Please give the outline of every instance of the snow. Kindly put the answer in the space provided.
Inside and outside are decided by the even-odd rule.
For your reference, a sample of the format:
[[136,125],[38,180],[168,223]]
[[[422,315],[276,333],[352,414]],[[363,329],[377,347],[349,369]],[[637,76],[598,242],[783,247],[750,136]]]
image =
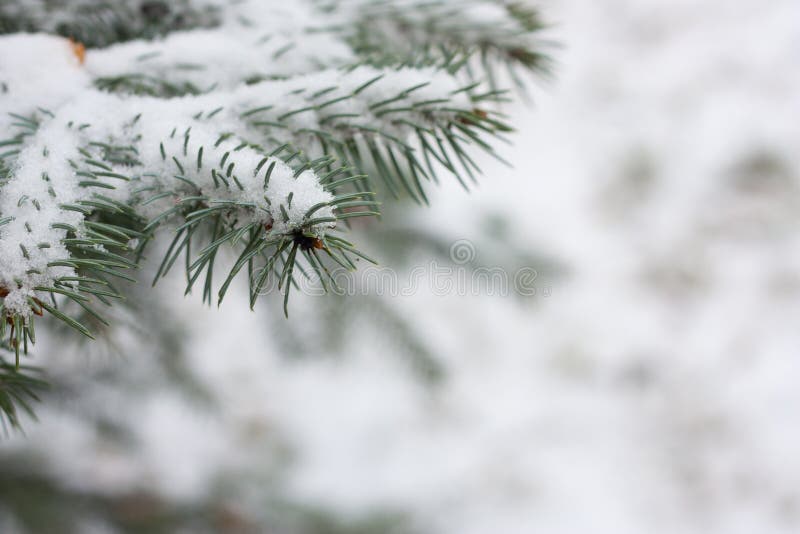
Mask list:
[[[350,63],[354,60],[352,50],[342,42],[326,33],[313,34],[303,38],[303,46],[297,46],[295,34],[268,33],[266,39],[263,27],[248,28],[226,29],[198,30],[174,33],[160,40],[149,42],[138,41],[119,44],[88,54],[87,69],[95,78],[119,76],[133,72],[160,77],[166,77],[177,82],[190,83],[204,89],[210,86],[209,80],[213,80],[217,87],[226,88],[236,87],[244,80],[255,77],[276,78],[322,70],[322,66],[329,68]],[[281,20],[271,16],[268,20]]]
[[90,78],[80,65],[70,46],[63,38],[45,35],[15,34],[2,36],[2,46],[0,46],[0,87],[7,88],[2,93],[2,108],[3,112],[0,116],[0,130],[7,132],[15,119],[8,112],[26,113],[38,107],[57,109],[80,89],[90,86]]
[[[30,448],[49,458],[60,478],[111,492],[149,485],[173,499],[192,499],[230,469],[245,487],[253,474],[278,464],[282,489],[301,502],[324,505],[350,517],[384,506],[403,511],[427,532],[529,534],[793,534],[800,523],[800,435],[795,408],[800,405],[798,208],[800,204],[800,81],[798,77],[798,4],[792,0],[758,1],[621,0],[599,3],[561,0],[547,3],[547,17],[565,48],[558,53],[557,83],[537,92],[536,108],[508,107],[517,127],[512,171],[486,161],[480,189],[467,196],[446,180],[426,211],[403,210],[404,223],[478,243],[481,259],[502,264],[503,256],[486,253],[479,240],[488,213],[507,215],[513,245],[554,256],[567,267],[566,278],[532,301],[484,296],[438,296],[423,288],[410,297],[382,299],[422,334],[448,369],[445,382],[429,390],[407,369],[407,347],[393,341],[369,310],[352,326],[353,340],[340,350],[322,347],[311,359],[287,358],[275,309],[246,313],[246,295],[233,295],[222,310],[206,310],[193,300],[168,299],[169,312],[190,324],[190,363],[219,400],[219,413],[160,392],[146,405],[145,425],[139,403],[110,384],[86,393],[93,406],[130,425],[142,450],[119,452],[53,407],[43,407],[41,423],[27,425],[28,435],[0,444],[4,454]],[[59,350],[52,371],[83,376],[88,366],[159,380],[145,356],[110,362],[65,357]],[[296,295],[294,315],[305,341],[319,334],[310,321],[320,299]],[[42,355],[62,345],[60,338],[36,348]],[[163,293],[178,294],[181,279]],[[275,449],[291,451],[289,462]],[[256,496],[265,487],[256,476]]]

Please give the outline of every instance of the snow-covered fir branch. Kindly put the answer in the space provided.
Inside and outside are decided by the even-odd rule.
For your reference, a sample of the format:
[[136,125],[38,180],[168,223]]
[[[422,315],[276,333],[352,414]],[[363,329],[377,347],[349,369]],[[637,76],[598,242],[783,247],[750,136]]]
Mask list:
[[[70,4],[13,0],[0,7],[0,51],[0,193],[0,332],[18,353],[35,340],[34,319],[48,312],[89,336],[89,329],[64,313],[57,305],[67,298],[101,321],[93,306],[120,297],[114,284],[130,279],[160,227],[173,238],[156,276],[163,276],[185,254],[189,290],[204,275],[203,298],[212,301],[212,266],[221,247],[236,247],[238,257],[215,296],[220,301],[237,273],[248,272],[252,305],[273,273],[287,296],[297,273],[316,272],[324,285],[329,264],[355,268],[354,257],[366,257],[340,235],[346,219],[378,214],[377,190],[426,202],[425,185],[442,173],[455,175],[465,186],[480,172],[472,157],[476,150],[493,153],[490,140],[511,129],[492,105],[507,94],[494,88],[494,63],[540,69],[539,24],[534,11],[518,3],[349,0],[274,2],[181,1],[168,8],[157,2],[144,3],[138,11],[124,2],[103,2],[93,14],[87,1]],[[173,21],[152,11],[184,14]]]

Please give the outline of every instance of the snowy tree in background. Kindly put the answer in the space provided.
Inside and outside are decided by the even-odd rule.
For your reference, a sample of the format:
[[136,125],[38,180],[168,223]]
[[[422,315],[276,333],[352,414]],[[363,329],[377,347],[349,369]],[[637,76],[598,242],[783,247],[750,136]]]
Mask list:
[[[285,2],[145,1],[141,2],[17,0],[0,5],[0,63],[0,323],[5,356],[0,357],[0,408],[6,422],[18,427],[20,408],[29,411],[42,382],[36,371],[19,363],[34,341],[39,317],[49,316],[90,338],[115,320],[113,309],[126,306],[140,267],[154,264],[156,281],[178,266],[185,271],[186,292],[199,291],[207,303],[220,303],[237,275],[248,280],[251,306],[274,285],[281,291],[286,314],[290,289],[300,277],[314,278],[325,290],[335,285],[333,269],[355,269],[359,259],[372,260],[345,237],[353,220],[379,216],[382,202],[403,197],[427,204],[426,186],[449,174],[468,188],[480,172],[472,157],[480,150],[495,155],[491,143],[512,129],[496,106],[517,93],[505,91],[504,82],[523,86],[525,72],[546,72],[547,64],[538,35],[543,26],[535,9],[521,3],[488,1],[348,0]],[[221,270],[216,260],[232,251],[233,259]]]

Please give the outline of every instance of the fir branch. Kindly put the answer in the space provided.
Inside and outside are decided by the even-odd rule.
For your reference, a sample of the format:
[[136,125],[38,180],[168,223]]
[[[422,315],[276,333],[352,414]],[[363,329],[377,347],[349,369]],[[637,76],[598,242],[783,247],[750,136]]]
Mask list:
[[197,6],[189,0],[149,0],[138,2],[119,0],[79,0],[75,1],[49,0],[40,3],[21,0],[4,0],[0,8],[0,34],[19,32],[48,32],[74,39],[89,47],[101,47],[135,39],[151,39],[174,31],[213,26],[219,23],[219,12],[211,6]]
[[[152,2],[44,2],[32,11],[20,10],[27,2],[11,0],[0,7],[0,33],[33,30],[59,33],[82,42],[37,34],[0,35],[0,208],[0,336],[14,355],[13,373],[21,373],[20,356],[35,342],[37,318],[46,314],[90,338],[93,325],[108,323],[102,310],[125,298],[122,284],[135,281],[152,243],[162,234],[170,244],[164,256],[157,259],[156,281],[180,265],[186,278],[186,292],[200,291],[205,302],[221,304],[236,278],[247,275],[250,306],[276,285],[286,314],[291,291],[303,277],[314,278],[326,289],[335,285],[328,266],[355,269],[358,260],[374,261],[339,234],[353,219],[379,215],[377,177],[389,193],[427,203],[426,188],[443,173],[452,175],[467,189],[480,173],[474,154],[484,152],[499,158],[491,144],[512,130],[495,107],[509,96],[497,87],[500,69],[508,69],[513,81],[519,68],[541,73],[548,67],[538,36],[544,27],[536,11],[518,2],[419,0],[310,0],[290,4],[249,0],[234,3]],[[225,273],[218,269],[226,250],[236,258]],[[20,57],[18,49],[37,56],[47,68]]]
[[[376,65],[397,64],[418,65],[422,64],[455,65],[466,68],[472,79],[488,78],[493,87],[497,86],[500,65],[511,73],[511,78],[522,82],[516,72],[517,67],[542,75],[550,72],[551,64],[549,56],[541,51],[546,43],[538,37],[546,28],[538,10],[522,2],[475,0],[452,2],[445,0],[414,0],[396,1],[372,0],[319,0],[319,5],[323,5],[341,21],[338,28],[360,56]],[[467,59],[473,52],[478,57],[476,62]],[[464,58],[460,62],[453,58]]]
[[4,344],[0,344],[0,428],[6,433],[10,430],[21,430],[21,413],[25,413],[32,418],[35,419],[32,403],[39,401],[39,396],[47,387],[47,383],[41,379],[41,370],[35,367],[27,366],[18,366],[7,361],[3,354],[9,349]]

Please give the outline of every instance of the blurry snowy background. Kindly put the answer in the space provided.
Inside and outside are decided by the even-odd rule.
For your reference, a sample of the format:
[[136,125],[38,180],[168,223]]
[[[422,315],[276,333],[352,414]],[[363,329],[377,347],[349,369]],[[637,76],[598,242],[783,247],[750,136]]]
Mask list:
[[102,348],[66,344],[54,334],[35,351],[56,384],[26,432],[0,441],[0,532],[55,532],[164,532],[535,534],[763,534],[800,532],[800,4],[795,0],[607,0],[603,2],[544,1],[545,19],[556,22],[549,35],[561,43],[553,82],[534,90],[534,106],[507,108],[520,130],[507,154],[514,170],[486,160],[480,188],[468,195],[452,182],[434,192],[430,209],[402,206],[356,241],[386,265],[410,270],[434,259],[446,264],[451,243],[465,238],[475,246],[473,267],[536,268],[537,296],[438,296],[424,286],[411,297],[295,298],[290,321],[282,321],[278,304],[248,313],[244,295],[226,301],[222,311],[202,309],[199,296],[182,299],[179,284],[141,291],[141,299],[175,295]]

